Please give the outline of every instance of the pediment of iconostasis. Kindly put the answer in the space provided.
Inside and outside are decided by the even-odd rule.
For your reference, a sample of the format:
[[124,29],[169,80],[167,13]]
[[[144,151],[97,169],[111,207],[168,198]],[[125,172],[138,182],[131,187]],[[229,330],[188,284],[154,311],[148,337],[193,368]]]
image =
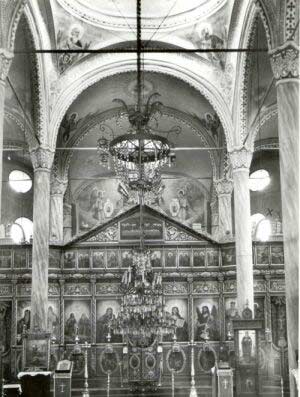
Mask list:
[[[136,205],[127,211],[100,225],[75,238],[66,244],[65,248],[69,248],[75,245],[88,245],[114,243],[134,246],[139,245],[140,239],[140,206]],[[145,243],[155,243],[159,244],[172,243],[202,243],[217,244],[208,233],[198,232],[189,227],[154,209],[145,205],[143,208],[143,219]]]
[[[142,1],[142,40],[148,41],[147,46],[151,39],[153,48],[160,44],[164,48],[168,47],[195,48],[226,48],[231,10],[230,2],[226,0],[192,0],[188,2],[180,0],[172,7],[166,2],[158,0],[150,1]],[[111,47],[120,48],[127,44],[132,48],[136,39],[136,3],[129,0],[116,2],[103,1],[65,0],[51,0],[51,7],[53,18],[57,49],[97,49]],[[75,54],[60,54],[57,59],[57,66],[60,73],[65,71],[88,55],[88,53]],[[225,57],[220,54],[216,55],[200,53],[196,55],[212,66],[220,70],[224,69],[225,63]]]

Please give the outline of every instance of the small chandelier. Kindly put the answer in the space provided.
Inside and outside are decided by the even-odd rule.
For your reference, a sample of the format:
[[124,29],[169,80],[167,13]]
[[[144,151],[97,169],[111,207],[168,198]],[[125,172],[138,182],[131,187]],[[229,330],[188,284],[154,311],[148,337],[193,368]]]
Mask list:
[[115,323],[111,325],[113,329],[114,333],[126,336],[130,341],[136,345],[147,345],[156,338],[168,334],[176,334],[176,326],[175,321],[170,314],[165,311],[165,299],[163,295],[162,282],[162,277],[160,273],[154,273],[150,260],[150,252],[141,249],[138,251],[133,251],[133,258],[132,265],[127,269],[123,275],[121,283],[122,299],[121,308]]

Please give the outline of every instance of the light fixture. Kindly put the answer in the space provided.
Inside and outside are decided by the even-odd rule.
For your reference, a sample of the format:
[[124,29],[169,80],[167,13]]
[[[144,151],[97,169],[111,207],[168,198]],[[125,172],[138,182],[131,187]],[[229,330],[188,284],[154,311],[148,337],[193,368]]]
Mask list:
[[271,180],[268,171],[267,171],[263,169],[259,169],[251,174],[249,178],[249,186],[250,190],[255,191],[261,191],[265,189],[270,183]]
[[[161,112],[162,103],[157,98],[161,95],[156,92],[150,95],[144,106],[142,99],[142,88],[141,51],[142,47],[141,36],[141,1],[137,0],[137,104],[134,106],[129,106],[121,99],[112,100],[120,104],[123,111],[127,116],[130,124],[130,128],[127,133],[114,138],[109,143],[107,138],[101,136],[98,142],[99,161],[101,165],[109,166],[109,159],[108,155],[111,155],[116,173],[120,178],[130,189],[147,192],[148,191],[158,190],[161,182],[161,169],[166,165],[173,166],[175,159],[175,154],[172,150],[173,144],[166,138],[154,133],[149,124],[154,114]],[[171,131],[163,131],[168,133]]]

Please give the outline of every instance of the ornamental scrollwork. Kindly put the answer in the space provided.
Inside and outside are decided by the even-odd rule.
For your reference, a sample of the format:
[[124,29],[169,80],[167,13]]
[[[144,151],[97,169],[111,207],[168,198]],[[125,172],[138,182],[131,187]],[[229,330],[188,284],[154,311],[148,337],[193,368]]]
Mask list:
[[106,294],[116,294],[120,293],[120,285],[116,283],[97,283],[96,286],[96,293],[97,295]]
[[183,231],[179,230],[175,227],[166,223],[166,240],[171,241],[198,241],[196,238]]
[[214,183],[216,191],[218,195],[218,196],[227,195],[231,195],[233,188],[233,181],[232,179],[224,178],[222,179],[216,180]]
[[163,286],[163,290],[164,294],[170,295],[175,294],[187,294],[188,292],[188,284],[183,282],[177,282],[175,283],[164,283]]
[[89,242],[103,242],[118,241],[118,224],[114,224],[103,231],[93,236],[88,239]]
[[254,292],[265,292],[266,290],[266,285],[264,280],[254,280]]
[[54,157],[54,153],[52,150],[40,147],[33,149],[30,153],[32,162],[34,170],[44,170],[50,172],[52,165]]
[[234,280],[225,280],[224,285],[224,292],[236,292],[237,288],[236,287],[236,281]]
[[10,285],[0,285],[0,296],[7,296],[12,294],[12,286]]
[[91,291],[90,290],[90,285],[88,284],[65,284],[65,287],[64,292],[65,290],[65,295],[90,295]]
[[193,293],[201,293],[199,294],[205,293],[203,294],[212,293],[219,293],[219,287],[218,282],[214,281],[209,281],[205,282],[199,281],[201,282],[194,282],[193,289]]
[[279,80],[289,78],[299,78],[299,49],[294,42],[287,42],[285,45],[275,50],[270,53],[271,59],[271,64],[275,79]]
[[271,280],[270,285],[270,290],[272,291],[281,292],[285,292],[285,284],[284,280]]

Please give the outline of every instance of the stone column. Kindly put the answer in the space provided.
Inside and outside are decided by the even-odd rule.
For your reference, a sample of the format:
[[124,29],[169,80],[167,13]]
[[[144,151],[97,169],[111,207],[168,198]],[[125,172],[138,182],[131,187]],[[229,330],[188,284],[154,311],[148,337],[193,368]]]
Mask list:
[[236,256],[237,286],[237,303],[238,309],[240,316],[247,303],[254,314],[254,300],[253,277],[252,243],[251,230],[250,194],[249,187],[249,169],[252,157],[252,152],[243,147],[239,149],[234,149],[230,154],[230,158],[232,166],[234,191],[235,234]]
[[4,130],[3,132],[4,122],[4,113],[5,91],[5,87],[6,81],[13,56],[13,54],[9,52],[4,49],[0,48],[0,238],[5,236],[3,234],[4,228],[1,224],[1,213],[2,205],[1,207],[2,199],[2,181],[3,155],[2,157],[3,149],[3,138]]
[[51,191],[50,202],[50,242],[56,244],[63,244],[64,238],[64,230],[63,232],[64,224],[64,196],[67,186],[68,181],[59,179],[52,176],[51,180],[50,191]]
[[231,202],[231,198],[233,187],[233,181],[230,179],[224,178],[215,181],[215,186],[218,197],[219,220],[219,224],[218,231],[219,239],[224,239],[232,237],[232,219]]
[[[280,165],[281,187],[281,193],[285,263],[286,306],[287,314],[287,326],[289,361],[289,366],[291,370],[297,368],[296,355],[296,350],[298,350],[299,308],[299,286],[298,282],[299,278],[299,48],[292,42],[287,42],[285,45],[271,52],[271,62],[277,87],[278,125]],[[290,390],[291,396],[296,396],[297,392],[294,379],[290,378]]]
[[49,253],[49,219],[50,197],[50,175],[54,154],[49,149],[39,148],[31,151],[31,155],[34,171],[33,223],[32,269],[31,311],[31,327],[44,331],[47,330],[48,291],[48,275]]

